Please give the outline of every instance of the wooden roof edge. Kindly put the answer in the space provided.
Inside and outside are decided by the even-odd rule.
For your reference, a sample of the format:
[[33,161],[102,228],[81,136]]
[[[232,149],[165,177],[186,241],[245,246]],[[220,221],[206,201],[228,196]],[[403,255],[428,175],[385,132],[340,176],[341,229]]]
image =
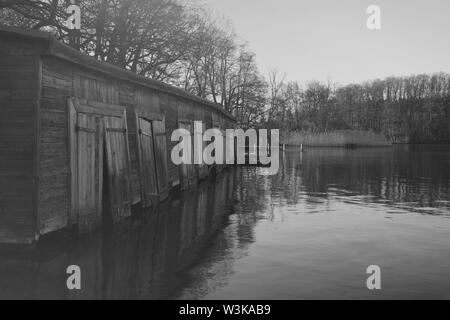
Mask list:
[[0,35],[11,35],[34,39],[42,41],[46,43],[46,50],[41,54],[53,56],[104,74],[116,78],[138,85],[150,88],[151,89],[175,95],[182,98],[200,103],[211,108],[233,121],[236,121],[236,118],[219,104],[203,99],[184,90],[170,85],[157,80],[150,79],[136,74],[128,70],[120,68],[111,64],[97,60],[93,57],[84,54],[60,42],[51,34],[43,31],[29,30],[19,28],[0,25]]

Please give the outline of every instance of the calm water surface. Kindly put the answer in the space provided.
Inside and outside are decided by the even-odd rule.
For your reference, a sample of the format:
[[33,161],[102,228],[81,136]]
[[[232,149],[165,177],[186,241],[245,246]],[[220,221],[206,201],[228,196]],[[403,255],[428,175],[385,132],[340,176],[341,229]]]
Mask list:
[[[86,298],[109,299],[219,299],[402,298],[450,298],[450,146],[396,146],[387,148],[365,149],[307,149],[303,154],[296,150],[287,150],[281,160],[279,174],[268,177],[260,174],[261,169],[240,167],[227,170],[214,179],[201,183],[198,188],[173,197],[158,208],[141,212],[134,218],[111,229],[73,241],[69,239],[56,245],[50,238],[34,251],[0,253],[0,298],[50,298],[69,299]],[[80,265],[82,272],[82,291],[67,291],[65,268],[72,264]],[[373,264],[381,266],[382,291],[369,291],[366,287],[366,267]]]

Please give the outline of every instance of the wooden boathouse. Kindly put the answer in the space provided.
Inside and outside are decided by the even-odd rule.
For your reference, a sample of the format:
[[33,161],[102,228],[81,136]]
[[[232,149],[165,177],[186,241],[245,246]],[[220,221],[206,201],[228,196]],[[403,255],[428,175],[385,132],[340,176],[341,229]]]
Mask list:
[[76,228],[81,233],[88,232],[100,226],[106,218],[115,222],[131,215],[131,205],[152,206],[165,199],[171,189],[179,185],[183,189],[191,187],[209,174],[211,167],[189,165],[175,166],[170,159],[170,151],[176,143],[169,140],[174,129],[183,128],[193,131],[193,121],[203,121],[205,129],[216,127],[223,129],[235,127],[235,118],[220,106],[163,83],[145,78],[85,55],[57,41],[47,33],[35,31],[25,31],[0,26],[0,243],[33,243],[41,236],[59,230]]

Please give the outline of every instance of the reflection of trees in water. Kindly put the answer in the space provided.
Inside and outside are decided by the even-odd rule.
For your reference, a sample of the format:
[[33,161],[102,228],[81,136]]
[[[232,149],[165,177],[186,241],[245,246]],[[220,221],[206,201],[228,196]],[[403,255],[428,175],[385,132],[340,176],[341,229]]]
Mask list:
[[234,195],[228,205],[228,212],[233,214],[228,217],[226,228],[222,229],[211,245],[209,250],[205,257],[198,266],[190,270],[189,272],[193,280],[188,289],[182,290],[179,294],[182,298],[195,299],[201,298],[210,292],[214,292],[218,288],[227,284],[230,274],[234,273],[233,268],[235,262],[243,257],[247,254],[249,246],[255,241],[254,229],[259,221],[272,219],[270,208],[271,202],[271,177],[263,176],[258,174],[259,169],[254,167],[237,167],[234,171],[233,175],[235,188]]
[[[340,195],[347,196],[365,195],[394,202],[416,202],[424,206],[432,206],[434,200],[449,200],[449,182],[450,176],[448,150],[436,148],[407,147],[403,146],[388,148],[364,148],[352,150],[337,148],[309,148],[302,154],[293,151],[286,152],[285,159],[281,162],[282,168],[278,177],[273,177],[288,201],[296,203],[303,197],[326,198],[330,196]],[[408,152],[405,152],[404,148],[408,148]]]
[[[190,287],[191,292],[184,292],[187,296],[200,297],[207,291],[224,285],[232,272],[235,261],[246,255],[248,248],[255,240],[255,227],[260,220],[273,220],[273,208],[277,206],[293,205],[303,202],[307,209],[328,203],[331,198],[340,198],[346,201],[384,201],[393,206],[406,202],[415,202],[414,206],[436,206],[440,199],[448,211],[450,197],[449,187],[450,183],[449,152],[443,149],[409,147],[408,153],[400,147],[387,148],[344,150],[340,149],[308,149],[302,154],[297,151],[286,151],[285,155],[280,157],[280,172],[273,176],[258,175],[258,168],[247,168],[239,167],[225,171],[214,180],[202,182],[197,188],[184,192],[154,209],[145,210],[139,218],[129,219],[115,226],[112,230],[83,237],[74,242],[51,240],[52,245],[41,243],[36,250],[20,254],[16,251],[8,253],[0,252],[0,298],[115,299],[138,298],[164,298],[178,296],[183,288]],[[65,285],[67,277],[65,270],[71,264],[80,265],[82,272],[82,291],[68,291]]]
[[280,166],[278,174],[270,177],[271,183],[271,194],[272,202],[276,202],[280,204],[286,199],[287,204],[294,204],[298,203],[302,184],[302,165],[301,167],[302,156],[298,149],[294,149],[290,152],[288,151],[280,155]]
[[[213,181],[201,183],[197,188],[183,193],[179,199],[154,212],[157,217],[157,221],[151,221],[150,226],[145,225],[140,228],[141,232],[145,232],[151,227],[156,225],[154,239],[147,242],[151,244],[152,258],[149,265],[145,264],[139,268],[139,272],[133,273],[141,277],[135,282],[145,286],[138,296],[153,299],[157,299],[170,297],[176,289],[191,281],[189,277],[181,271],[196,263],[199,258],[203,255],[215,233],[223,225],[226,213],[226,202],[229,196],[229,185],[233,181],[228,177],[230,173],[225,172]],[[138,251],[142,262],[148,251]]]
[[246,245],[249,243],[254,242],[254,234],[253,230],[256,223],[262,219],[270,219],[270,213],[266,210],[269,205],[270,207],[270,193],[271,187],[269,178],[258,174],[258,168],[238,168],[237,180],[236,184],[237,188],[235,196],[237,204],[234,207],[234,215],[230,219],[230,223],[234,225],[236,229],[236,237],[242,246]]

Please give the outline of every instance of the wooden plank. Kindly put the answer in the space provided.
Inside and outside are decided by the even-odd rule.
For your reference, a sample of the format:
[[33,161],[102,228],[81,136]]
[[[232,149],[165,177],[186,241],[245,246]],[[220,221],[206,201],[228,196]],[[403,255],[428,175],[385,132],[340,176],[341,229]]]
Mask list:
[[113,105],[94,101],[90,100],[79,99],[73,98],[79,102],[76,105],[77,111],[80,112],[95,114],[105,116],[123,117],[124,108],[123,106]]
[[141,118],[143,118],[150,121],[155,120],[161,121],[164,119],[164,115],[162,113],[152,112],[151,112],[147,110],[136,110],[137,115]]
[[152,128],[151,122],[150,122],[145,119],[139,118],[136,113],[138,125],[138,134],[137,132],[138,139],[139,161],[141,182],[142,202],[144,207],[156,204],[159,200],[156,173],[156,167],[154,151],[154,146]]
[[[130,177],[132,196],[133,200],[133,204],[141,203],[141,182],[139,161],[138,148],[138,138],[136,126],[136,118],[134,108],[127,107],[127,116],[128,134],[128,138],[130,158],[131,173]],[[132,117],[128,117],[129,114]]]
[[5,75],[1,76],[0,74],[0,87],[2,88],[19,89],[26,89],[35,88],[37,87],[37,83],[35,82],[33,77],[16,77],[12,75]]
[[[126,116],[125,111],[121,118],[113,117],[105,117],[105,137],[107,154],[108,174],[110,189],[110,194],[111,214],[113,222],[117,222],[131,215],[132,194],[131,190],[130,169],[130,160],[127,129]],[[117,130],[109,130],[112,129],[125,129],[125,131]]]
[[124,109],[123,114],[123,120],[122,118],[124,129],[125,127],[124,138],[124,144],[126,155],[126,159],[124,159],[126,162],[126,166],[127,170],[126,174],[127,184],[128,197],[127,201],[133,201],[132,189],[131,178],[131,161],[130,150],[128,133],[128,129],[127,114],[126,109]]
[[39,107],[39,59],[35,57],[24,57],[19,55],[9,56],[2,55],[0,59],[0,200],[0,242],[19,243],[29,243],[36,240],[37,181],[36,177],[38,169],[37,162],[37,126]]
[[76,130],[77,122],[77,114],[72,100],[68,100],[68,128],[69,132],[68,137],[69,154],[70,178],[70,184],[71,188],[70,193],[70,201],[71,205],[70,207],[69,224],[73,225],[78,222],[78,218],[77,214],[78,210],[78,204],[77,171],[77,160],[78,142]]
[[98,163],[97,165],[98,169],[98,173],[97,200],[98,201],[97,206],[99,214],[102,215],[103,211],[103,183],[104,161],[104,124],[103,119],[97,118],[98,136],[97,134],[98,142],[98,157],[97,159]]
[[47,68],[44,68],[43,72],[42,83],[43,86],[48,87],[69,91],[72,90],[73,86],[72,77],[68,75],[64,76],[56,72],[48,70]]
[[141,130],[139,114],[135,111],[136,131],[136,143],[138,156],[139,174],[140,189],[141,193],[141,198],[142,206],[145,207],[149,205],[145,196],[145,188],[146,190],[145,181],[144,166],[143,157],[143,153],[140,134]]
[[17,66],[32,65],[34,61],[35,57],[34,56],[20,55],[16,55],[12,56],[8,55],[2,55],[4,54],[0,55],[0,66],[13,67]]
[[[202,163],[202,164],[198,165],[197,164],[198,178],[200,179],[206,179],[209,173],[208,167],[207,165]],[[202,128],[198,128],[196,132],[194,133],[202,135],[204,134],[206,125],[202,121]],[[202,140],[202,161],[203,163],[203,151],[207,144],[207,142]],[[196,130],[195,126],[194,129],[195,130]]]
[[164,200],[168,195],[169,188],[168,183],[167,167],[167,163],[166,134],[162,135],[165,131],[165,120],[160,121],[153,121],[152,124],[154,139],[154,152],[156,161],[155,161],[157,169],[156,171],[157,175],[158,185],[158,189],[160,201]]
[[194,146],[194,141],[193,137],[194,131],[193,122],[190,120],[179,120],[179,127],[185,129],[190,133],[191,139],[191,164],[187,165],[181,165],[182,171],[184,176],[183,177],[185,181],[182,180],[182,189],[192,188],[196,186],[197,182],[197,169],[195,164],[194,166],[194,156],[193,152]]
[[[189,165],[185,164],[181,164],[180,167],[181,188],[181,190],[186,190],[190,188],[189,177]],[[179,121],[179,127],[180,129],[184,129],[190,132],[190,123],[187,121]],[[183,137],[184,140],[188,137]]]
[[92,130],[75,130],[76,143],[71,143],[78,148],[71,148],[71,152],[75,152],[75,156],[71,154],[71,158],[76,158],[76,164],[72,169],[76,168],[77,172],[72,174],[77,177],[72,182],[72,192],[77,202],[72,204],[72,214],[71,212],[72,223],[77,222],[79,231],[81,233],[89,232],[97,228],[101,225],[102,217],[101,207],[102,199],[102,183],[103,143],[101,131],[101,125],[96,116],[91,114],[77,113],[77,126],[90,129]]

